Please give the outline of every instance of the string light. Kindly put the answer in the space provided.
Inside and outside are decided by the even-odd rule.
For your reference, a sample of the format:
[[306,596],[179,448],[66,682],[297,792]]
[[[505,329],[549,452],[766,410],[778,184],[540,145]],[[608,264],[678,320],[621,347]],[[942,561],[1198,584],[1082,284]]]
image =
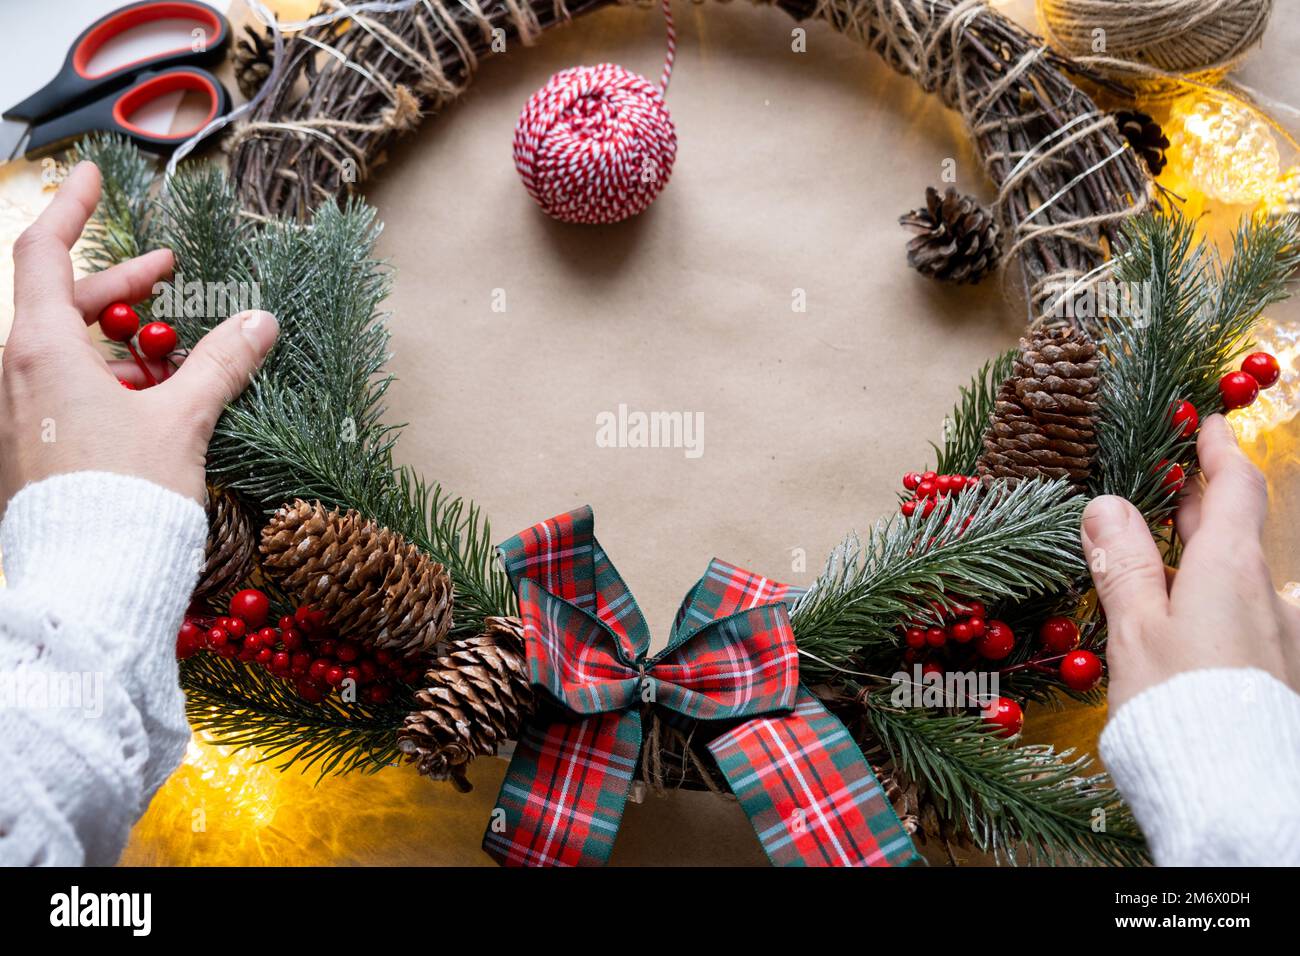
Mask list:
[[1275,189],[1279,178],[1281,162],[1278,146],[1270,125],[1259,113],[1243,101],[1199,90],[1180,98],[1172,104],[1167,132],[1171,145],[1168,155],[1174,173],[1207,197],[1231,204],[1256,204]]

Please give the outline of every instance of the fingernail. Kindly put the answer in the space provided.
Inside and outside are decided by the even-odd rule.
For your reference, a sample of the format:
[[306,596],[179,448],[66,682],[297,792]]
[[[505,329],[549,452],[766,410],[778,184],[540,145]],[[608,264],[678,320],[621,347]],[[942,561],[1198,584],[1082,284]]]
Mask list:
[[278,335],[278,322],[272,314],[265,311],[258,310],[249,312],[242,316],[240,320],[240,331],[250,342],[259,355],[264,355],[274,343]]
[[1132,513],[1130,506],[1121,498],[1111,495],[1104,495],[1092,499],[1085,508],[1082,525],[1084,534],[1090,541],[1097,542],[1122,531],[1126,528]]
[[1236,432],[1224,414],[1216,413],[1207,418],[1203,426],[1208,425],[1213,429],[1217,430],[1228,437],[1234,444],[1238,443]]

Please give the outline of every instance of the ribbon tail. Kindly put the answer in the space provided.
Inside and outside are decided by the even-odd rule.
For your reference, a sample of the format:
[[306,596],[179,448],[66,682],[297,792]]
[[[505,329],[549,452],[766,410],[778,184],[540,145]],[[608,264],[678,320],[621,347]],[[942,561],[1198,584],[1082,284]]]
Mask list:
[[607,862],[620,825],[641,746],[642,730],[640,714],[636,710],[529,724],[522,733],[509,766],[483,842],[483,849],[502,866],[600,866]]
[[863,754],[843,724],[808,690],[800,685],[793,710],[785,714],[752,719],[711,741],[709,748],[751,822],[773,866],[904,866],[917,859],[916,851]]

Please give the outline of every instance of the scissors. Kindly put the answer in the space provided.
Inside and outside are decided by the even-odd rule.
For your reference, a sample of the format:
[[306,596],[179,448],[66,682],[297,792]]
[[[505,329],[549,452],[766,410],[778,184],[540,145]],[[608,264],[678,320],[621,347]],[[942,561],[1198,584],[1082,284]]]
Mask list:
[[[58,74],[45,86],[4,113],[0,131],[0,164],[22,157],[30,158],[55,151],[91,131],[115,131],[125,136],[142,148],[161,154],[175,148],[208,123],[230,110],[230,97],[220,81],[197,65],[219,62],[230,37],[230,24],[222,14],[198,0],[146,0],[119,8],[95,21],[74,41]],[[108,70],[90,72],[91,61],[104,44],[130,30],[160,20],[186,20],[204,28],[202,40],[196,28],[193,40]],[[142,107],[160,97],[179,91],[198,93],[207,101],[207,116],[191,129],[168,133],[153,133],[132,122],[132,116]]]

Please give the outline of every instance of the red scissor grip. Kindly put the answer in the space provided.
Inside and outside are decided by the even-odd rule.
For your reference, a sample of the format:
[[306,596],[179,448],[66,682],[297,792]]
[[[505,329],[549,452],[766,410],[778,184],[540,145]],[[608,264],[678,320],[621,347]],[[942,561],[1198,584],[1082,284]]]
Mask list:
[[111,73],[129,70],[139,65],[189,51],[190,46],[184,45],[164,51],[157,51],[144,58],[94,74],[88,72],[89,63],[96,53],[111,39],[143,24],[166,19],[190,20],[202,23],[207,28],[209,41],[214,43],[223,31],[222,20],[214,10],[200,2],[168,2],[164,1],[128,7],[109,15],[84,35],[73,51],[72,64],[77,73],[85,79],[96,79]]
[[[179,142],[187,139],[214,119],[218,112],[221,96],[214,84],[205,74],[186,70],[174,70],[148,79],[126,90],[113,104],[113,118],[116,124],[131,132],[156,138],[174,139]],[[190,129],[159,136],[132,123],[129,118],[141,107],[157,98],[179,90],[203,92],[209,98],[209,109],[207,115]]]

